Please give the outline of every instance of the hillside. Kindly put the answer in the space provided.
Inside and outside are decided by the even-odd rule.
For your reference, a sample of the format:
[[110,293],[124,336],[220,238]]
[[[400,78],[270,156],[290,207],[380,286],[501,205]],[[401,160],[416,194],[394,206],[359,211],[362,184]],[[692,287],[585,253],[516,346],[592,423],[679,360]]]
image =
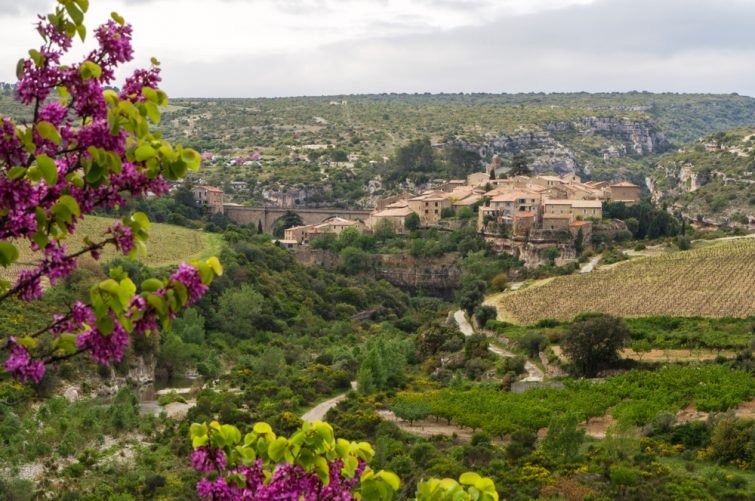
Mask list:
[[546,318],[570,320],[581,312],[599,312],[628,317],[660,315],[721,317],[725,316],[742,317],[755,314],[755,297],[751,293],[755,288],[755,238],[744,238],[705,245],[690,251],[677,252],[657,257],[645,257],[617,264],[608,269],[589,273],[555,278],[542,285],[500,295],[491,299],[498,309],[499,319],[517,323],[533,323]]
[[[537,171],[576,172],[585,177],[604,179],[628,178],[642,185],[649,166],[658,155],[709,134],[755,123],[755,99],[738,95],[656,94],[634,92],[595,94],[399,94],[302,97],[271,99],[174,99],[165,111],[159,127],[166,137],[206,153],[201,178],[223,187],[233,201],[275,204],[372,206],[375,196],[408,188],[397,184],[402,175],[389,176],[397,149],[420,137],[429,137],[437,154],[448,159],[455,177],[479,170],[497,154],[506,165],[518,152],[527,155],[529,166]],[[0,113],[24,118],[9,88],[0,93]],[[447,172],[431,167],[429,177],[445,177]]]
[[[154,268],[178,264],[183,261],[208,257],[219,253],[221,248],[222,236],[167,224],[153,223],[150,227],[149,233],[150,237],[146,244],[147,254],[137,256],[146,266]],[[71,250],[76,250],[82,247],[81,243],[86,236],[95,241],[101,240],[104,234],[113,223],[113,219],[105,217],[88,216],[78,224],[76,236],[67,244]],[[18,269],[26,267],[32,264],[33,254],[28,245],[19,245],[20,256],[16,265],[2,270],[2,278],[11,279],[16,276]],[[100,261],[105,263],[119,254],[112,246],[108,246],[103,252]]]
[[654,200],[667,203],[691,218],[703,217],[715,223],[730,222],[746,224],[749,219],[755,219],[755,127],[734,129],[708,136],[694,143],[685,146],[678,151],[661,156],[648,177],[647,183],[651,190]]

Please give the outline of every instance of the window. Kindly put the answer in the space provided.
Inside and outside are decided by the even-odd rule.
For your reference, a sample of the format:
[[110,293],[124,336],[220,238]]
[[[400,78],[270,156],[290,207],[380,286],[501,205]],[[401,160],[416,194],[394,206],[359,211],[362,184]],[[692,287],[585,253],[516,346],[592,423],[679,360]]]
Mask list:
[[438,207],[438,202],[435,202],[435,207]]
[[437,209],[433,212],[437,215],[438,214],[438,210]]

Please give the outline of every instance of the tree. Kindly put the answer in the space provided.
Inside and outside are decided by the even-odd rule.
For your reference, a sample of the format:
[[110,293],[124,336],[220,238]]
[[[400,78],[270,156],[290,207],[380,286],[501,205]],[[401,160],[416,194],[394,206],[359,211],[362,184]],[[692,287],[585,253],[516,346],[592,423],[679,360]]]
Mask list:
[[520,347],[525,350],[530,358],[537,357],[542,350],[547,346],[548,341],[545,335],[536,331],[530,331],[523,335],[517,342]]
[[257,231],[258,234],[260,234],[264,233],[264,230],[262,225],[262,221],[260,220],[258,220]]
[[548,262],[548,264],[552,266],[555,265],[555,260],[560,256],[560,251],[557,246],[552,246],[543,250],[542,253],[543,258]]
[[[195,150],[172,145],[149,129],[160,120],[160,106],[167,105],[167,95],[158,88],[161,73],[155,58],[150,69],[137,69],[123,84],[119,93],[112,89],[116,68],[132,59],[131,28],[118,14],[95,30],[97,45],[82,61],[61,65],[60,60],[70,49],[77,34],[83,39],[86,31],[83,21],[89,3],[83,0],[60,1],[52,15],[40,16],[36,29],[44,41],[39,50],[33,50],[18,65],[17,101],[30,108],[31,122],[18,126],[11,118],[2,119],[0,139],[0,256],[1,267],[12,265],[20,256],[17,245],[32,248],[34,268],[18,272],[15,282],[0,282],[0,303],[14,297],[29,303],[41,299],[43,278],[54,285],[76,270],[79,258],[87,254],[97,260],[105,247],[111,245],[123,255],[133,256],[148,236],[149,220],[142,212],[129,213],[113,224],[100,241],[85,240],[84,248],[71,253],[64,241],[82,241],[73,237],[79,222],[96,210],[126,205],[128,198],[139,198],[151,192],[159,195],[168,192],[168,181],[177,181],[199,166],[201,158]],[[54,316],[46,328],[20,337],[8,337],[0,343],[0,349],[10,353],[4,364],[6,373],[24,382],[40,383],[47,365],[88,351],[99,364],[108,365],[121,361],[131,334],[146,334],[156,330],[159,323],[168,323],[183,307],[191,305],[203,295],[214,276],[222,271],[217,258],[191,265],[183,263],[167,279],[146,279],[139,288],[118,265],[110,270],[108,278],[91,288],[88,302],[76,301],[66,311]]]
[[411,425],[415,421],[425,419],[430,414],[431,410],[429,406],[423,401],[415,399],[399,399],[391,408],[395,415],[401,419],[409,421]]
[[511,177],[516,176],[528,176],[532,173],[528,165],[528,159],[526,155],[522,153],[518,153],[513,156],[511,163],[511,168],[509,174]]
[[475,318],[477,323],[480,327],[484,327],[488,320],[496,319],[497,315],[497,310],[494,306],[486,305],[480,305],[475,311]]
[[619,359],[619,350],[626,346],[630,338],[630,332],[623,319],[601,314],[577,320],[571,325],[562,343],[564,352],[571,360],[579,374],[590,377],[595,376],[599,370],[609,367]]
[[284,236],[285,230],[292,227],[304,225],[300,216],[296,212],[288,210],[284,214],[284,215],[277,219],[273,225],[273,236],[280,238]]
[[411,231],[414,231],[420,228],[420,220],[419,215],[415,212],[413,212],[406,217],[404,223],[405,228]]
[[389,220],[383,219],[378,222],[373,229],[373,233],[376,239],[380,241],[385,241],[394,238],[396,235],[395,227]]
[[551,419],[546,436],[542,443],[542,449],[551,457],[555,457],[564,460],[569,460],[577,456],[580,447],[585,438],[585,430],[577,429],[578,421],[576,415],[567,413],[560,416],[555,416]]
[[260,319],[262,311],[262,306],[264,299],[260,293],[250,284],[246,284],[241,287],[228,289],[222,294],[218,300],[218,315],[222,320],[223,328],[236,337],[244,339],[250,338],[257,329],[256,322]]
[[580,227],[575,237],[574,248],[575,246],[575,252],[577,256],[581,255],[584,249],[584,233],[582,228]]

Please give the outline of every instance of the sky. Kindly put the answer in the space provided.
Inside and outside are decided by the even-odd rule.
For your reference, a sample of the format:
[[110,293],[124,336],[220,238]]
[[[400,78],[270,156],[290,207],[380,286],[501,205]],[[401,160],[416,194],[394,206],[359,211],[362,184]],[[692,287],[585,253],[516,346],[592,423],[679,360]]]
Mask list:
[[[164,90],[172,97],[263,97],[400,92],[518,92],[625,91],[738,93],[755,97],[755,0],[92,0],[87,20],[90,31],[116,11],[134,25],[135,64],[123,69],[121,78],[154,56],[162,62]],[[36,14],[52,10],[53,0],[0,0],[0,81],[14,82],[16,61],[41,42],[33,28]]]

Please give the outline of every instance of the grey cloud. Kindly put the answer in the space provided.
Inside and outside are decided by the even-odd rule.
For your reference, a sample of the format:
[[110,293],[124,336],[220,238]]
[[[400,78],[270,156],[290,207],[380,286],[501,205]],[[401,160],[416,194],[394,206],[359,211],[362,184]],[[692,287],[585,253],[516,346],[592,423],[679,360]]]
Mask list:
[[31,13],[42,13],[52,9],[55,6],[55,2],[51,0],[0,0],[0,15],[10,15],[12,16]]
[[[165,63],[165,88],[176,96],[260,96],[341,94],[368,92],[446,92],[605,91],[647,90],[658,91],[736,92],[755,96],[755,68],[750,63],[755,52],[755,42],[750,31],[755,22],[755,4],[731,2],[634,0],[607,0],[600,3],[531,15],[500,19],[484,26],[409,36],[395,36],[333,45],[306,52],[263,57],[246,57],[195,66]],[[226,75],[221,81],[210,77],[218,74]]]

